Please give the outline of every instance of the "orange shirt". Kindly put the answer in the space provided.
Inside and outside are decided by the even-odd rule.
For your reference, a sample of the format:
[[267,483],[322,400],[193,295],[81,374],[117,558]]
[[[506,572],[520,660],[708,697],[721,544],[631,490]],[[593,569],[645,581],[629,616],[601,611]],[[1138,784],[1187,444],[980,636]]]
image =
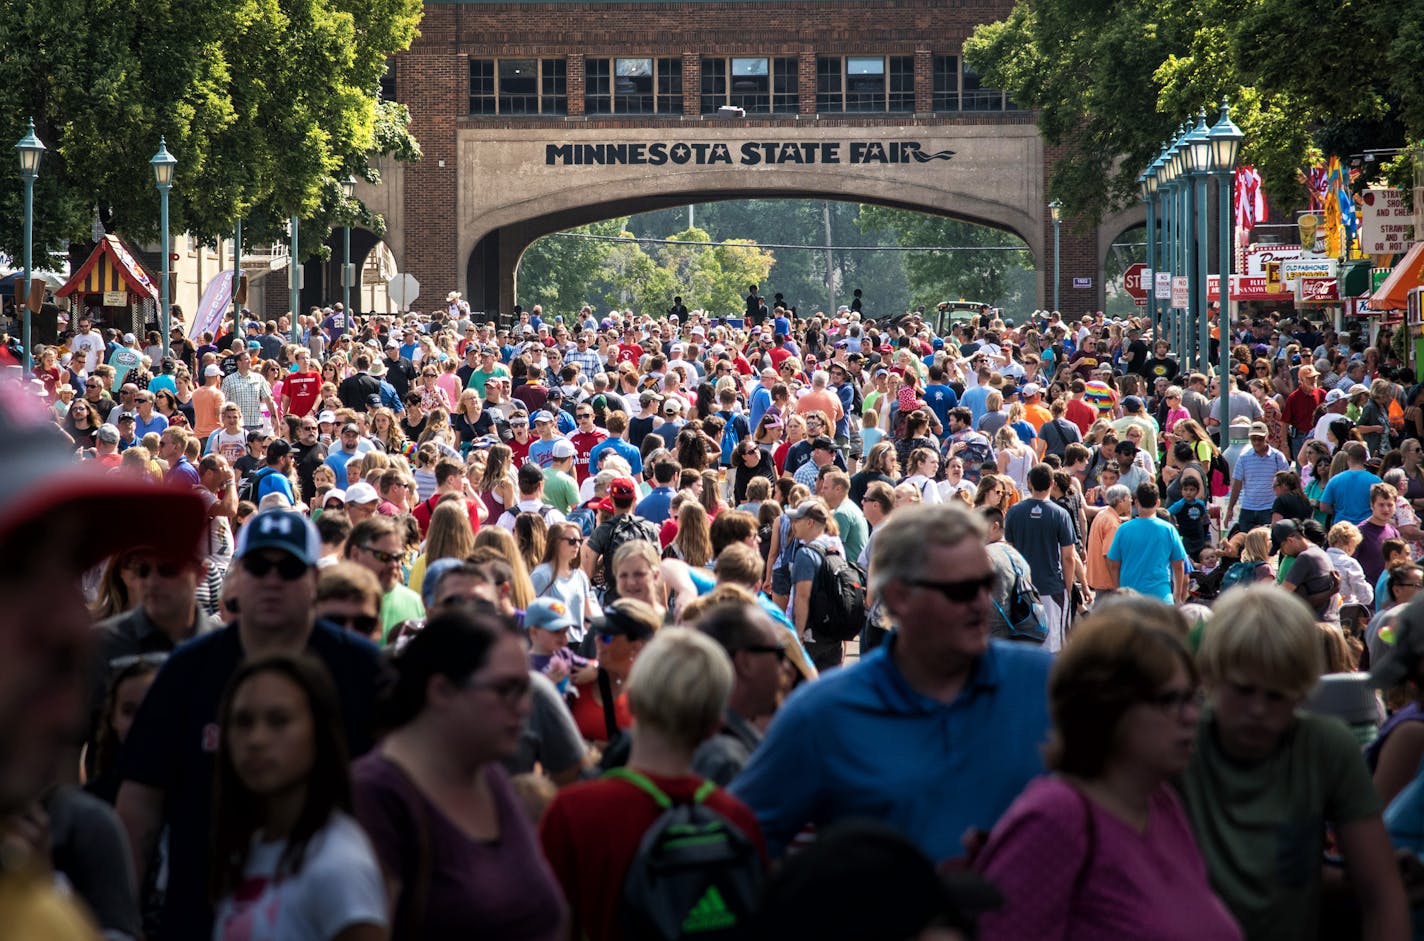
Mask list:
[[1039,432],[1044,424],[1053,418],[1051,411],[1041,403],[1030,403],[1025,406],[1025,419],[1034,427],[1035,432]]
[[811,411],[822,411],[828,416],[833,424],[844,417],[844,409],[838,396],[828,390],[820,392],[813,390],[801,396],[797,403],[796,410],[799,414],[804,415]]
[[221,426],[220,411],[225,402],[225,398],[219,387],[202,386],[193,390],[191,401],[194,412],[194,431],[201,437],[205,437]]
[[1089,588],[1095,591],[1113,588],[1106,557],[1116,531],[1122,522],[1112,508],[1106,507],[1098,512],[1091,523],[1086,548],[1086,577]]

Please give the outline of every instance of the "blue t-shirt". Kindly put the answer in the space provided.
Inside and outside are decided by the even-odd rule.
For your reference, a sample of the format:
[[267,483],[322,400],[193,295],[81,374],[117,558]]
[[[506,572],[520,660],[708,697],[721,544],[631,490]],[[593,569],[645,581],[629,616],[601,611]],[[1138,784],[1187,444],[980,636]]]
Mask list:
[[1371,511],[1369,494],[1371,486],[1382,481],[1379,477],[1365,469],[1351,469],[1340,473],[1330,478],[1320,498],[1320,503],[1331,505],[1333,512],[1332,524],[1347,521],[1357,525],[1370,517]]
[[676,492],[675,488],[668,486],[660,486],[655,488],[635,506],[636,515],[656,524],[660,524],[666,521],[670,515],[670,502]]
[[538,439],[532,443],[528,451],[528,459],[536,463],[542,470],[552,467],[553,458],[552,451],[556,442],[562,439],[555,437],[548,440]]
[[1122,588],[1130,588],[1149,597],[1153,597],[1170,604],[1174,602],[1171,562],[1178,561],[1185,562],[1186,554],[1181,537],[1172,525],[1155,517],[1137,517],[1121,524],[1115,533],[1106,558],[1120,563],[1119,583]]
[[1206,503],[1199,499],[1190,500],[1179,499],[1166,509],[1169,515],[1173,517],[1183,541],[1189,552],[1198,550],[1205,545],[1209,522],[1209,509]]
[[949,411],[958,405],[958,396],[952,387],[942,384],[933,384],[925,386],[924,395],[924,401],[939,420],[941,426],[947,429],[949,424]]
[[912,840],[935,862],[963,856],[961,838],[971,826],[988,832],[1030,780],[1043,773],[1041,747],[1048,733],[1047,680],[1052,657],[1045,651],[994,639],[973,666],[962,692],[948,705],[925,696],[911,687],[893,658],[898,637],[892,633],[886,642],[855,664],[826,674],[792,693],[731,789],[757,815],[771,856],[779,856],[808,822],[821,827],[849,818],[876,818]]
[[610,450],[627,460],[634,475],[641,475],[643,471],[643,465],[640,451],[630,443],[620,437],[606,439],[593,447],[590,451],[588,465],[590,474],[595,474],[604,453]]
[[988,395],[991,390],[988,386],[975,386],[966,390],[959,404],[970,409],[971,415],[971,426],[977,427],[979,420],[987,410],[986,404]]

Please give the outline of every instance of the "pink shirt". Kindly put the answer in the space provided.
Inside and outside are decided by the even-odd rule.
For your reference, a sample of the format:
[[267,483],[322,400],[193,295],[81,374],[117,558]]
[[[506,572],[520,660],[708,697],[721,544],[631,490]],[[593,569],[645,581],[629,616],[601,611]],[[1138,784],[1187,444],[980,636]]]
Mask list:
[[1179,798],[1166,783],[1151,796],[1147,828],[1141,834],[1055,776],[1033,781],[998,822],[975,866],[1004,893],[1003,909],[982,918],[980,938],[987,941],[1237,941],[1244,936],[1208,883],[1206,869]]

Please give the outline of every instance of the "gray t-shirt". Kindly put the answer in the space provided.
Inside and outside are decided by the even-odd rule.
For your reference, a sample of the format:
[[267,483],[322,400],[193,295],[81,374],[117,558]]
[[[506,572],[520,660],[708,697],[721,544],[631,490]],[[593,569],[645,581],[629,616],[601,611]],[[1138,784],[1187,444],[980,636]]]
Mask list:
[[994,604],[989,611],[990,636],[1008,639],[1010,626],[1004,615],[1009,607],[1017,576],[1021,575],[1026,586],[1034,585],[1028,563],[1014,547],[1006,542],[1000,541],[986,546],[997,580],[993,598]]
[[1004,522],[1005,539],[1028,561],[1034,583],[1041,594],[1057,598],[1064,592],[1065,587],[1060,549],[1075,544],[1071,518],[1064,509],[1049,501],[1029,498],[1010,508]]
[[[1334,568],[1326,552],[1318,547],[1313,545],[1298,554],[1286,574],[1284,582],[1285,586],[1303,597],[1324,592],[1329,586],[1329,581]],[[1328,598],[1325,603],[1315,609],[1316,614],[1323,617],[1330,606]]]
[[[553,683],[541,673],[530,670],[532,709],[521,735],[516,753],[503,763],[511,775],[533,772],[536,762],[549,774],[562,773],[582,761],[586,747],[571,713]],[[595,685],[581,690],[580,695],[598,695]]]

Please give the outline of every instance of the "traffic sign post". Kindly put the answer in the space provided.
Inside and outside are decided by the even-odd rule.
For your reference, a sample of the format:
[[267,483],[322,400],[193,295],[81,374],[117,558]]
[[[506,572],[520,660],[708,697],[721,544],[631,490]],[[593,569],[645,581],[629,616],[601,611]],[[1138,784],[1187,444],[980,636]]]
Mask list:
[[1151,281],[1152,274],[1147,268],[1145,264],[1137,263],[1127,268],[1123,277],[1123,283],[1125,292],[1133,298],[1136,305],[1145,308],[1147,299],[1147,284]]
[[420,285],[416,278],[408,273],[400,273],[393,276],[387,283],[387,292],[390,299],[403,313],[408,311],[410,305],[419,297]]

